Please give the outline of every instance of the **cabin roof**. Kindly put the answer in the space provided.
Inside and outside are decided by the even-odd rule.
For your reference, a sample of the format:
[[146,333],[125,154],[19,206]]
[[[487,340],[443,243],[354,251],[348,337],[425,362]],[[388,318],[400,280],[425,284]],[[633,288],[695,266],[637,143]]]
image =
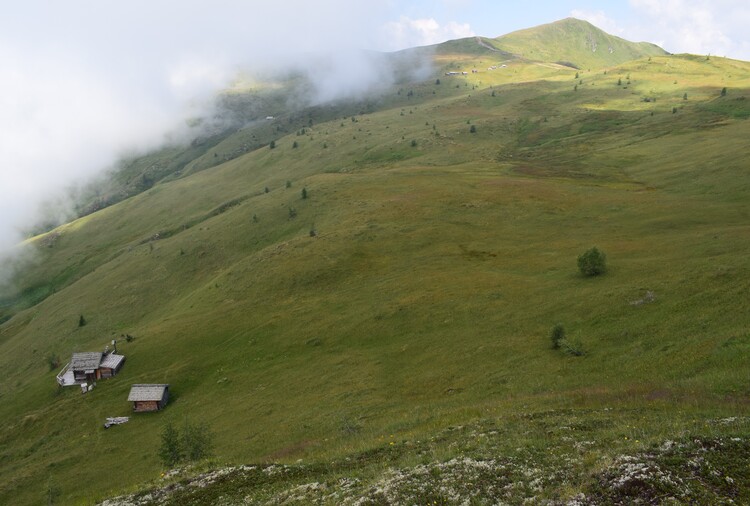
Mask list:
[[102,352],[83,352],[81,353],[73,353],[70,364],[70,369],[76,371],[92,371],[98,369],[102,358]]
[[125,356],[111,353],[104,356],[101,361],[99,367],[104,368],[117,369],[121,365],[125,358]]
[[133,384],[128,397],[128,401],[160,401],[163,399],[165,391],[169,388],[169,384]]

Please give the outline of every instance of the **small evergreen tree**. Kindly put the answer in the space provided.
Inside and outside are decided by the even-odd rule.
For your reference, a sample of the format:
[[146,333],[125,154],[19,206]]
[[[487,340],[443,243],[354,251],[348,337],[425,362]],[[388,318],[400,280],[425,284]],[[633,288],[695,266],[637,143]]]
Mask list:
[[294,149],[298,148],[298,142],[295,140],[293,143],[292,148]]
[[584,276],[595,276],[603,274],[606,270],[606,255],[596,247],[593,247],[578,257],[577,263],[580,271]]
[[618,78],[618,86],[621,86],[622,84],[622,79],[620,78]]
[[287,180],[285,184],[286,189],[287,188],[290,188],[292,186],[292,182],[289,180]]
[[415,147],[417,146],[417,142],[416,140],[412,140],[410,145],[412,146],[410,147]]
[[471,125],[470,129],[470,133],[476,133],[476,127],[475,125]]
[[275,140],[272,140],[269,145],[270,149],[275,149],[276,145]]
[[688,96],[687,93],[684,93],[683,98],[683,100],[688,100]]
[[440,85],[441,83],[440,79],[438,79],[440,78],[436,79],[435,84],[436,85]]
[[307,199],[308,197],[308,193],[305,187],[301,191],[301,198],[303,199]]
[[721,94],[719,94],[723,97],[727,95],[727,88],[725,87],[723,87],[721,91]]
[[79,317],[78,326],[81,327],[85,326],[87,323],[87,322],[83,315],[80,315]]

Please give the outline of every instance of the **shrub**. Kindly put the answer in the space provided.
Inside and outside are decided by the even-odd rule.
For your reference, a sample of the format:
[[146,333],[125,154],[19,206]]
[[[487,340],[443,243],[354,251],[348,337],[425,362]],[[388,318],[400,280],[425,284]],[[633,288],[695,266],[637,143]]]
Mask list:
[[565,330],[562,324],[556,324],[552,329],[550,336],[551,342],[552,340],[552,345],[553,349],[559,349],[561,345],[562,341],[564,341],[565,337]]
[[725,96],[727,95],[727,88],[725,87],[723,87],[721,91],[720,96],[724,97]]
[[575,342],[565,339],[561,340],[561,346],[566,353],[573,356],[583,356],[584,352],[581,343],[576,341]]
[[191,424],[186,422],[180,442],[185,459],[192,462],[204,459],[210,456],[213,447],[212,440],[212,435],[207,425],[203,424]]
[[476,133],[476,127],[475,125],[471,125],[470,129],[470,133]]
[[169,422],[162,431],[161,436],[161,443],[158,454],[163,464],[169,468],[173,467],[183,459],[183,453],[179,438],[179,434],[176,428]]
[[596,247],[593,247],[578,257],[577,263],[580,271],[584,276],[596,276],[602,274],[606,271],[606,255]]
[[285,184],[286,189],[287,188],[290,188],[292,186],[292,182],[289,180],[287,180]]
[[210,457],[213,447],[213,436],[206,424],[192,424],[186,421],[181,435],[174,425],[167,423],[161,434],[161,443],[158,453],[161,460],[166,467],[171,468],[185,460],[193,462]]
[[416,140],[412,140],[410,145],[412,146],[410,147],[415,147],[417,146],[417,142]]
[[272,140],[269,145],[270,149],[275,149],[276,145],[275,140]]
[[295,140],[293,143],[292,148],[294,149],[298,148],[298,142]]
[[53,353],[51,353],[47,356],[46,360],[48,364],[49,368],[50,371],[55,370],[59,367],[60,363],[60,359],[58,355]]

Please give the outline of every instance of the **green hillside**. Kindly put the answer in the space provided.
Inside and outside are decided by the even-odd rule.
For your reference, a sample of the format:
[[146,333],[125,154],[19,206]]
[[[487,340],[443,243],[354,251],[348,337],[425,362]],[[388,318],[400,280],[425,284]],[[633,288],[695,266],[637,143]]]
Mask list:
[[510,33],[494,39],[493,43],[497,48],[531,60],[560,63],[574,66],[581,69],[593,70],[598,68],[620,64],[647,56],[662,56],[667,53],[656,45],[644,42],[635,43],[610,35],[587,22],[573,18],[568,18],[556,22]]
[[[460,47],[433,54],[434,72],[423,81],[403,83],[361,102],[279,111],[273,120],[227,134],[164,180],[142,192],[30,240],[35,256],[4,293],[0,334],[0,504],[36,504],[51,499],[62,504],[91,504],[116,494],[178,482],[182,476],[164,478],[157,450],[165,423],[203,422],[213,431],[215,460],[203,466],[281,463],[267,471],[241,470],[190,497],[174,496],[172,504],[260,503],[309,502],[336,504],[355,489],[374,504],[389,503],[372,490],[390,483],[396,499],[459,504],[455,496],[435,494],[447,462],[475,462],[492,475],[457,474],[456,483],[470,479],[486,492],[476,503],[572,500],[581,493],[605,503],[627,503],[638,497],[676,497],[684,502],[750,501],[748,385],[750,250],[750,144],[750,62],[666,54],[607,36],[593,55],[612,44],[604,60],[583,59],[587,24],[566,20],[551,26],[566,33],[567,51],[536,56],[540,45],[519,46],[524,36],[549,44],[549,26],[496,39],[497,46],[522,56],[487,71],[500,60]],[[128,359],[122,371],[83,396],[77,388],[58,389],[48,359],[102,348],[113,338]],[[171,402],[161,413],[132,415],[127,395],[133,383],[170,383]],[[614,487],[630,456],[668,474],[672,484],[644,479],[626,489]],[[579,274],[575,259],[594,245],[607,253],[608,272],[590,279]],[[294,487],[321,482],[344,488],[343,496],[309,497]],[[434,485],[420,492],[391,483],[390,467]],[[565,327],[568,348],[552,349],[549,333],[556,323]],[[129,415],[131,422],[104,431],[105,417]],[[637,60],[613,62],[630,47],[641,47]],[[565,59],[582,69],[548,64]],[[709,452],[722,444],[721,458]]]

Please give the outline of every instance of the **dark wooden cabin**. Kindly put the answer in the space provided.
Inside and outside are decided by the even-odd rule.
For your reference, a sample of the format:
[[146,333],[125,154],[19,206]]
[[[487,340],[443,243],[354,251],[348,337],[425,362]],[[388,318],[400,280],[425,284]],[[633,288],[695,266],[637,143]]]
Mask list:
[[106,353],[103,357],[99,365],[99,374],[101,378],[110,378],[118,373],[125,361],[125,356],[112,353]]
[[73,372],[74,383],[93,382],[99,379],[112,377],[118,373],[125,361],[125,357],[114,353],[88,352],[73,353],[71,360],[67,369]]
[[69,369],[73,371],[74,378],[76,382],[83,382],[90,381],[92,382],[101,377],[99,371],[99,366],[101,362],[103,353],[99,352],[84,352],[80,353],[73,353],[70,363]]
[[142,412],[157,411],[162,409],[167,405],[169,394],[169,384],[133,384],[128,397],[128,401],[133,403],[133,410],[136,412]]

